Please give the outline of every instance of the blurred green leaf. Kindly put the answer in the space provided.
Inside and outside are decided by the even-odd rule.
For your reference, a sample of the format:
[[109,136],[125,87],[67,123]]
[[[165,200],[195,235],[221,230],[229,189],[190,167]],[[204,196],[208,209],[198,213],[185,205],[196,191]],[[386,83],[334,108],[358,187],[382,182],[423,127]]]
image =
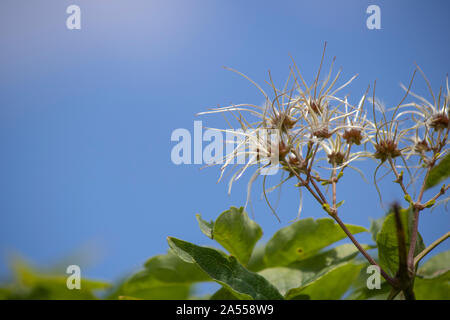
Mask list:
[[371,219],[371,224],[369,230],[372,235],[372,238],[374,242],[376,242],[376,238],[378,234],[381,229],[384,222],[386,218],[386,216],[383,216],[383,217],[376,219]]
[[205,247],[201,247],[169,236],[168,241],[169,245],[179,257],[187,262],[194,262],[216,281],[229,290],[231,290],[233,294],[241,299],[254,299],[258,300],[273,299],[281,299],[283,298],[276,288],[269,283],[265,278],[244,268],[233,255],[228,257],[223,253],[215,249]]
[[[265,261],[268,266],[285,266],[295,261],[308,258],[316,253],[321,249],[335,242],[345,238],[347,236],[336,223],[330,218],[324,218],[315,220],[309,218],[300,220],[276,232],[272,238],[268,242],[266,246]],[[359,226],[347,225],[349,231],[353,234],[368,231],[364,228]]]
[[133,299],[156,300],[187,300],[192,292],[192,288],[191,284],[165,283],[153,283],[152,286],[143,287],[137,287],[132,290],[126,289],[115,297],[119,299],[124,299],[121,297],[127,297],[127,300]]
[[154,256],[145,263],[145,269],[135,274],[127,280],[115,294],[115,296],[127,296],[145,299],[184,299],[188,298],[190,292],[191,284],[198,282],[208,281],[212,279],[197,266],[191,263],[187,263],[171,252],[167,254]]
[[[385,220],[380,231],[378,232],[377,237],[378,254],[381,267],[389,271],[393,277],[397,273],[399,262],[397,231],[394,213],[390,213]],[[412,212],[408,209],[402,209],[400,212],[400,218],[405,232],[406,248],[408,251],[409,247],[411,234],[411,221],[410,216]],[[416,248],[416,255],[422,251],[425,247],[422,238],[419,233]]]
[[17,283],[10,286],[8,299],[36,299],[73,300],[78,299],[89,300],[98,298],[94,292],[109,288],[110,284],[100,281],[89,280],[81,278],[81,288],[70,290],[67,286],[67,282],[68,274],[51,274],[34,269],[28,264],[22,260],[16,260],[13,264],[13,270]]
[[430,173],[426,181],[425,188],[427,189],[431,188],[450,176],[450,154],[447,154],[430,172]]
[[235,296],[234,296],[232,292],[223,287],[216,291],[210,298],[210,300],[240,300]]
[[244,265],[248,263],[254,247],[256,243],[262,236],[262,230],[258,224],[249,218],[247,214],[242,207],[240,208],[231,207],[230,209],[222,213],[216,220],[213,227],[213,238],[227,250],[230,254],[234,256]]

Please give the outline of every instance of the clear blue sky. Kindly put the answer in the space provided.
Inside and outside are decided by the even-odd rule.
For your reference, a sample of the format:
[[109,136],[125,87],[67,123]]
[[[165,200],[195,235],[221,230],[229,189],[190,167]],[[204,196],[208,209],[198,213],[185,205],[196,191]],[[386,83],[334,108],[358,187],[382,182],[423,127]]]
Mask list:
[[[316,1],[227,1],[59,0],[47,1],[1,0],[0,7],[0,273],[4,276],[9,254],[16,252],[42,265],[57,261],[81,249],[93,252],[95,263],[91,266],[74,258],[69,262],[81,265],[87,276],[113,280],[137,268],[149,257],[167,250],[166,237],[170,235],[201,244],[212,244],[198,229],[194,214],[199,213],[211,220],[231,205],[240,206],[245,202],[246,178],[236,184],[231,196],[226,195],[227,183],[216,184],[218,168],[201,169],[198,165],[176,166],[170,161],[171,133],[176,128],[192,129],[195,114],[211,106],[245,102],[260,103],[263,97],[245,80],[221,67],[228,66],[246,73],[259,83],[263,83],[270,68],[276,82],[281,86],[288,73],[291,53],[308,78],[312,77],[318,65],[324,41],[328,41],[327,58],[337,57],[337,66],[343,66],[345,79],[358,72],[359,77],[347,92],[359,97],[376,78],[378,94],[388,104],[397,103],[403,95],[398,83],[408,81],[416,62],[422,67],[436,89],[442,84],[449,69],[450,1]],[[339,197],[346,200],[341,214],[344,221],[369,227],[369,219],[383,216],[373,185],[362,183],[357,174],[346,176]],[[296,194],[285,188],[279,208],[282,224],[277,222],[255,188],[253,199],[256,220],[265,229],[264,240],[295,217],[298,200]],[[422,216],[420,230],[427,244],[449,229],[449,213],[442,208]],[[72,3],[81,7],[82,30],[68,30],[65,25],[66,9]],[[366,25],[366,9],[372,3],[381,7],[381,30],[367,30]],[[322,217],[325,213],[306,196],[302,217]],[[398,188],[386,182],[382,186],[388,200],[401,199]],[[203,118],[205,125],[224,125],[213,118]],[[416,91],[426,93],[424,83],[418,80]],[[360,236],[361,241],[368,241],[370,236]],[[448,243],[440,250],[450,248]]]

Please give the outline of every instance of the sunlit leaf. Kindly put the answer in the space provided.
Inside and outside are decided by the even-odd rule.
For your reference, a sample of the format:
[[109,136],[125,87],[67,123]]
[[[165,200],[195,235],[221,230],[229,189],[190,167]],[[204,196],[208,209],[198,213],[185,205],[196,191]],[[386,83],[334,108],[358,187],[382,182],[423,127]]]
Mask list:
[[[297,221],[288,226],[277,231],[273,237],[268,242],[266,246],[265,261],[268,266],[285,266],[295,261],[305,259],[316,253],[323,248],[337,241],[344,239],[346,235],[339,226],[331,218],[324,218],[315,220],[310,218]],[[347,225],[348,229],[352,234],[367,231],[365,228],[359,226]]]
[[448,154],[431,170],[426,182],[425,188],[427,189],[431,188],[450,176],[450,154]]
[[288,299],[298,299],[305,296],[309,296],[309,299],[315,300],[319,299],[324,300],[333,300],[340,299],[349,288],[357,276],[363,265],[363,264],[345,263],[337,266],[331,270],[311,281],[299,288],[290,290],[285,297]]
[[436,276],[432,278],[422,278],[416,277],[414,283],[414,290],[416,299],[421,300],[450,300],[450,270]]
[[276,288],[272,285],[263,277],[246,269],[239,263],[235,257],[231,256],[227,256],[223,253],[215,249],[199,246],[171,237],[168,238],[169,245],[172,249],[179,257],[187,262],[195,263],[217,282],[229,290],[231,290],[233,294],[241,299],[255,299],[259,300],[272,299],[281,299],[283,298]]
[[258,224],[249,218],[247,214],[242,207],[240,208],[231,207],[230,209],[222,213],[215,221],[213,229],[213,238],[227,250],[231,254],[237,258],[242,264],[247,265],[254,247],[256,243],[262,236],[262,230]]
[[[398,242],[397,235],[397,230],[394,213],[390,213],[385,220],[380,231],[378,232],[377,237],[378,254],[381,267],[389,271],[393,277],[397,272],[399,264]],[[412,212],[408,209],[403,209],[399,211],[401,220],[405,233],[406,249],[407,251],[409,249],[411,230],[411,221],[410,216]],[[420,233],[418,236],[415,256],[425,248]]]
[[211,239],[213,239],[213,230],[214,222],[212,221],[208,222],[208,221],[203,220],[200,214],[196,214],[196,218],[198,222],[199,226],[201,230],[205,235]]

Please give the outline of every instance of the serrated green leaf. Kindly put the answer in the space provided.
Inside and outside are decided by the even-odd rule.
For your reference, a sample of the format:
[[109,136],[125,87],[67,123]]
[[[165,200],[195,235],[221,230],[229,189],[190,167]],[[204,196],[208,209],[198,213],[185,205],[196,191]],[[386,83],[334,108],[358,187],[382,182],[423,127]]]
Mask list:
[[[390,213],[385,220],[380,231],[378,232],[376,241],[378,248],[378,254],[381,267],[388,270],[393,277],[398,271],[399,260],[398,245],[397,232],[394,213]],[[406,248],[408,251],[409,247],[411,234],[411,211],[408,209],[402,209],[400,212],[400,217],[405,233]],[[419,233],[416,246],[415,255],[421,252],[425,247],[421,236]]]
[[234,256],[244,265],[248,263],[254,247],[256,243],[262,236],[262,230],[258,224],[249,218],[247,214],[242,207],[240,208],[231,207],[230,209],[222,213],[215,221],[213,229],[213,238],[227,250],[230,254]]
[[[278,266],[285,266],[295,261],[305,259],[313,255],[323,248],[337,241],[344,239],[346,235],[336,223],[330,218],[325,218],[314,220],[311,218],[307,218],[298,221],[276,232],[272,238],[268,242],[266,246],[265,261],[267,265],[271,267]],[[359,226],[347,225],[348,229],[352,234],[367,231],[365,228]]]
[[233,294],[241,299],[253,299],[257,300],[276,299],[284,299],[275,287],[268,282],[265,278],[248,270],[239,263],[235,257],[231,256],[228,257],[218,250],[210,248],[198,246],[188,242],[171,237],[168,240],[169,245],[180,258],[185,259],[191,257],[187,260],[197,264],[202,269],[213,279],[229,290],[231,290]]
[[427,189],[431,188],[450,176],[450,154],[447,154],[430,172],[430,173],[426,181],[425,188]]

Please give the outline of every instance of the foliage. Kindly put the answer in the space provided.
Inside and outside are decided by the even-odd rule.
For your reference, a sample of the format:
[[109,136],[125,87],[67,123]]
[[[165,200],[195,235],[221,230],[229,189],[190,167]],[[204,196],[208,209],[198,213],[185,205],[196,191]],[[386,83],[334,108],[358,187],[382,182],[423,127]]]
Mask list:
[[[368,264],[362,260],[358,250],[353,244],[332,245],[344,238],[342,232],[331,219],[301,219],[279,230],[265,244],[255,247],[262,234],[260,226],[248,217],[243,208],[232,207],[220,215],[215,221],[207,222],[197,217],[201,231],[217,243],[226,248],[227,252],[211,247],[200,246],[172,237],[168,237],[169,252],[149,259],[141,270],[132,275],[113,289],[106,283],[86,280],[82,281],[82,290],[67,290],[65,275],[49,275],[36,270],[22,262],[13,264],[16,282],[0,289],[0,299],[96,299],[100,297],[112,299],[196,299],[195,286],[200,283],[213,282],[220,284],[220,289],[204,298],[225,300],[282,299],[292,300],[305,299],[339,299],[346,297],[353,299],[386,299],[390,288],[383,280],[380,290],[369,290],[366,285]],[[449,299],[450,262],[450,250],[434,256],[418,269],[414,289],[418,299]],[[392,226],[392,213],[386,216],[374,236],[378,245],[363,245],[366,250],[378,248],[381,264],[395,268],[396,247],[394,239],[396,230]],[[364,227],[348,225],[352,233],[368,232]],[[406,221],[409,210],[403,210],[402,215]]]
[[[334,59],[326,76],[321,71],[324,65],[325,45],[319,67],[313,82],[308,84],[295,62],[282,89],[276,87],[270,74],[270,95],[246,75],[233,70],[251,82],[264,96],[264,104],[241,104],[215,108],[199,114],[227,114],[237,121],[227,130],[216,128],[221,132],[234,133],[240,142],[227,154],[211,164],[221,164],[219,181],[226,176],[225,171],[232,170],[229,188],[247,171],[254,170],[247,187],[247,206],[253,184],[261,174],[264,198],[274,215],[278,217],[266,193],[291,183],[300,196],[298,214],[302,211],[303,192],[310,195],[328,217],[317,219],[301,219],[277,231],[266,243],[258,244],[263,234],[261,227],[247,215],[243,208],[232,207],[219,215],[215,221],[206,221],[197,215],[200,230],[221,249],[197,245],[174,237],[168,237],[169,253],[150,258],[141,270],[99,297],[94,291],[106,288],[102,282],[84,281],[80,291],[67,290],[64,276],[53,276],[22,266],[14,268],[18,283],[3,287],[0,291],[0,298],[65,298],[178,299],[194,299],[198,283],[217,282],[221,288],[207,297],[211,299],[356,299],[449,299],[449,252],[441,253],[423,263],[422,259],[438,245],[450,237],[448,232],[426,247],[419,232],[419,217],[430,209],[450,200],[445,194],[450,185],[442,185],[436,194],[424,197],[426,191],[450,176],[450,157],[448,149],[448,136],[450,129],[450,89],[448,84],[436,94],[422,70],[417,66],[402,98],[397,105],[385,107],[375,93],[376,82],[355,103],[350,101],[350,96],[341,92],[357,77],[356,75],[337,88],[341,71],[332,77]],[[373,172],[373,183],[382,202],[382,194],[377,182],[389,175],[402,193],[407,207],[395,204],[385,217],[372,221],[370,231],[374,244],[360,244],[354,235],[368,231],[364,227],[345,224],[341,219],[341,206],[345,200],[339,199],[338,188],[345,173],[351,169],[363,173],[356,166],[357,160],[372,160],[377,164]],[[412,92],[412,86],[417,72],[421,73],[429,89],[432,102]],[[280,183],[266,189],[266,175],[262,172],[274,170],[281,175]],[[383,277],[369,285],[368,265]],[[353,244],[336,245],[345,238],[349,238]]]

